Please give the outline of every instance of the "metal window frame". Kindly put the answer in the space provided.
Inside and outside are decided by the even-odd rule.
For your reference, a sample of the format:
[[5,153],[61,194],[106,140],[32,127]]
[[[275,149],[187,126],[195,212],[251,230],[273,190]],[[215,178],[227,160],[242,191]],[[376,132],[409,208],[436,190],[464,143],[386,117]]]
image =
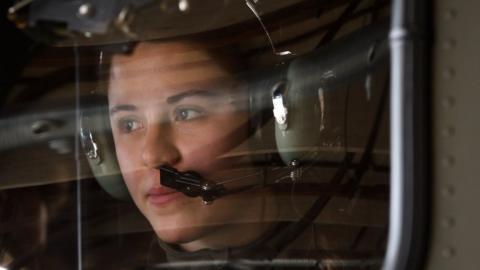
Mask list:
[[429,199],[428,189],[431,177],[429,162],[430,149],[429,136],[430,129],[429,117],[430,65],[428,49],[431,39],[428,35],[431,18],[428,11],[431,7],[430,1],[406,0],[393,0],[392,7],[392,21],[390,33],[391,63],[390,131],[391,137],[391,177],[389,231],[386,256],[382,268],[386,270],[419,269],[424,265],[428,237],[429,207]]

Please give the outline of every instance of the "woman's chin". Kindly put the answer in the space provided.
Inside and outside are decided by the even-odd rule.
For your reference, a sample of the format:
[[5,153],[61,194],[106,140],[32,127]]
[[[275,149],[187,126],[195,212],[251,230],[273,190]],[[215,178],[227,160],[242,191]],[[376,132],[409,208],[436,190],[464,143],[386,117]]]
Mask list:
[[201,238],[202,233],[203,229],[200,227],[173,227],[167,228],[163,227],[159,228],[160,227],[154,227],[154,231],[159,239],[166,243],[173,244],[179,244],[179,245],[188,243],[196,240]]

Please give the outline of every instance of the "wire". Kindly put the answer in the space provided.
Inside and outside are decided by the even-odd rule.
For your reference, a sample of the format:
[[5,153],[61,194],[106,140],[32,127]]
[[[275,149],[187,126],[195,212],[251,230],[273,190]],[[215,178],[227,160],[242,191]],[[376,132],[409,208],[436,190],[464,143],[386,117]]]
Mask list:
[[317,44],[316,48],[318,48],[326,44],[332,40],[334,39],[338,32],[341,28],[348,20],[351,15],[355,10],[357,7],[361,2],[361,0],[355,0],[350,3],[344,11],[338,18],[327,33],[322,37],[321,41]]

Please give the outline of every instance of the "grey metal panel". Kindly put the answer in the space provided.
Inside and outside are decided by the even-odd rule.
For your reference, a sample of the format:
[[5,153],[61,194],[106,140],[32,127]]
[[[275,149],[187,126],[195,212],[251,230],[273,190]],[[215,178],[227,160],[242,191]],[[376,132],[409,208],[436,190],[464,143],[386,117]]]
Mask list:
[[433,52],[434,56],[433,69],[433,132],[433,169],[432,224],[430,253],[426,269],[479,269],[478,256],[478,245],[480,241],[480,217],[478,208],[480,204],[480,184],[478,173],[480,159],[477,155],[480,151],[479,141],[480,135],[480,108],[478,104],[480,99],[480,32],[478,11],[480,7],[480,2],[463,0],[450,1],[446,0],[438,0],[435,4],[435,15],[434,19],[436,40]]

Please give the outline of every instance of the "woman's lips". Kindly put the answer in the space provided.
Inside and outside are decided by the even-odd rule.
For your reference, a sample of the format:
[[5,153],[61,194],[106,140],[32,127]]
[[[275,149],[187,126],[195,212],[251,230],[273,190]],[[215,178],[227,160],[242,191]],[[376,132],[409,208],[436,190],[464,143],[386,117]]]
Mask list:
[[162,206],[172,202],[183,196],[183,194],[174,190],[162,187],[153,187],[155,188],[151,188],[147,194],[147,198],[148,202],[156,206]]

